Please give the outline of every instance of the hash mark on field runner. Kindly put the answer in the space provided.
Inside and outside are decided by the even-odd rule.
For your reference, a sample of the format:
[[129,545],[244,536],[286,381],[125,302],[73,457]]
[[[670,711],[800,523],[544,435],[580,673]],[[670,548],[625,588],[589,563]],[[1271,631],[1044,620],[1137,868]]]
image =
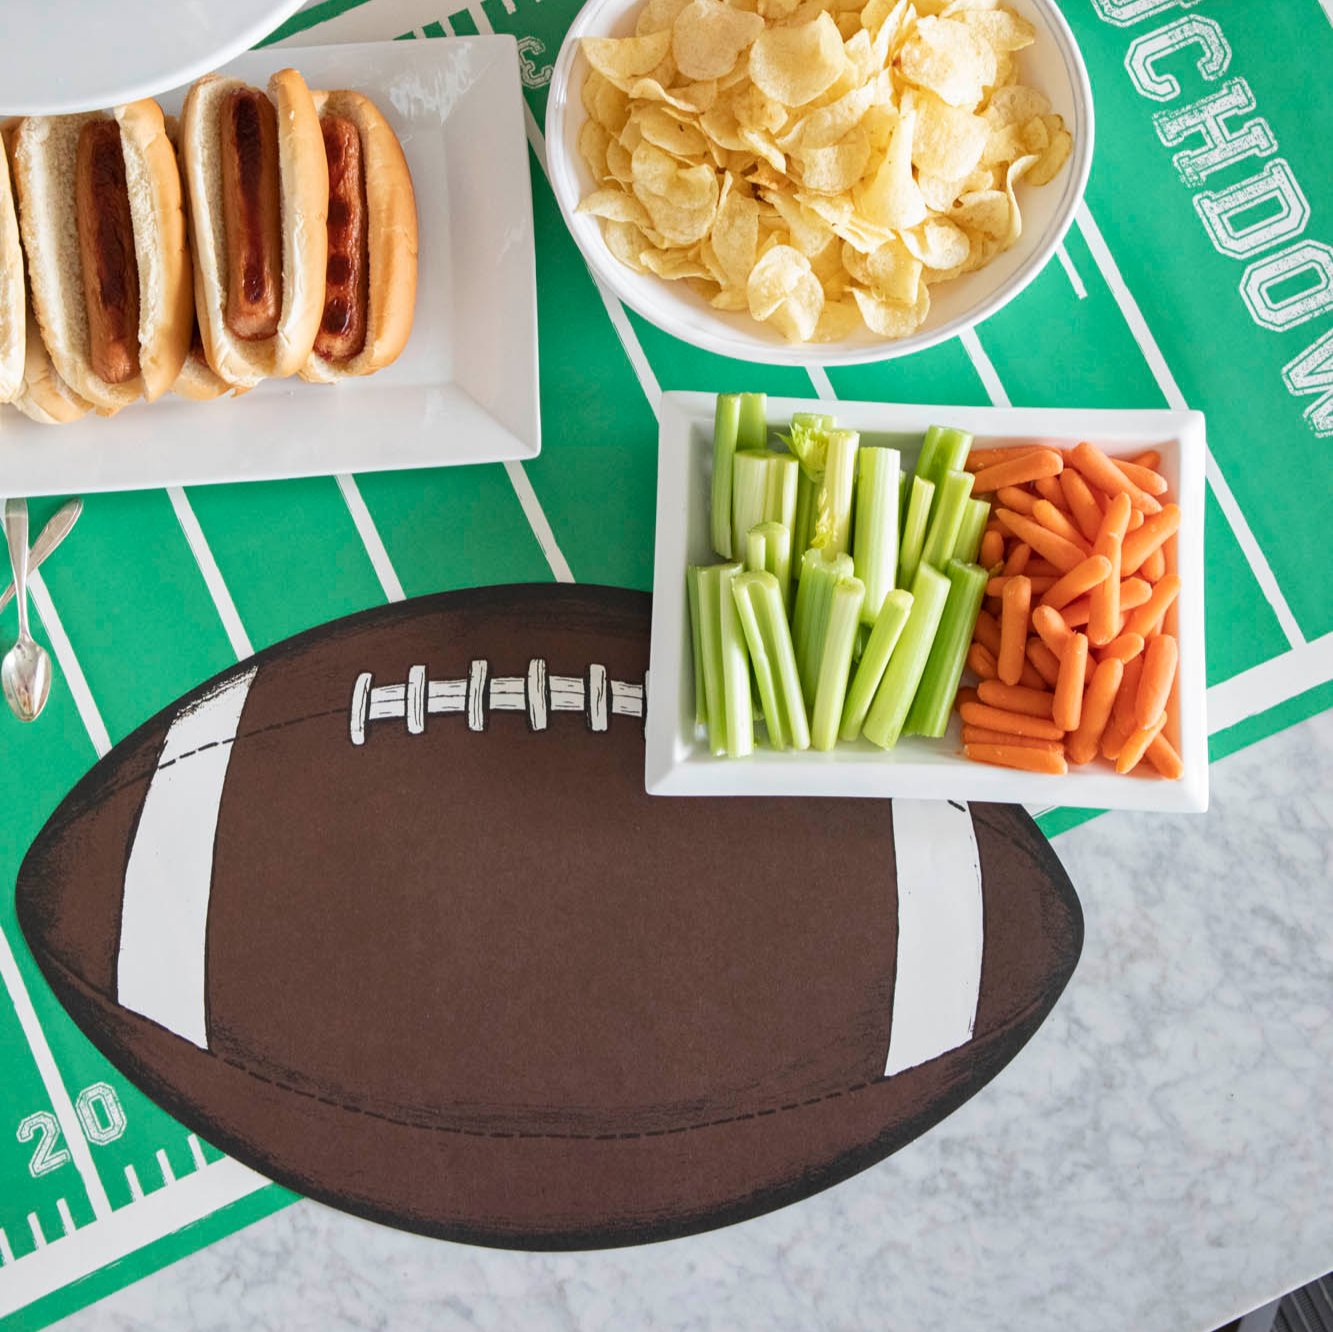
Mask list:
[[[1106,282],[1159,388],[1170,407],[1175,410],[1188,410],[1188,404],[1135,298],[1129,288],[1085,202],[1080,205],[1076,218],[1079,229],[1099,271]],[[1246,519],[1209,446],[1206,452],[1206,476],[1258,583],[1292,647],[1302,646],[1306,640],[1281,590],[1267,558]]]
[[384,544],[354,477],[348,474],[338,474],[335,479],[386,598],[390,602],[402,601],[405,597],[404,590]]
[[155,1154],[156,1161],[163,1179],[163,1185],[170,1185],[176,1183],[176,1177],[164,1149],[158,1148]]
[[124,1169],[124,1173],[131,1196],[132,1201],[137,1202],[143,1200],[145,1194],[133,1164],[127,1164]]
[[5,1231],[1,1226],[0,1228],[0,1267],[7,1266],[11,1264],[15,1261],[13,1251]]
[[67,1236],[74,1232],[75,1227],[69,1204],[63,1196],[57,1199],[57,1209],[61,1222],[63,1233]]
[[968,329],[959,334],[959,340],[970,359],[994,407],[1011,407],[1011,402],[995,368],[979,339],[975,329]]
[[167,493],[188,544],[194,556],[237,659],[241,660],[253,654],[253,647],[243,626],[233,600],[183,487],[167,487]]
[[204,1169],[208,1163],[197,1135],[190,1133],[187,1137],[187,1142],[191,1156],[198,1170]]
[[98,757],[104,757],[111,749],[110,737],[45,583],[39,571],[29,570],[29,588],[32,599],[81,720]]
[[1057,246],[1057,257],[1067,276],[1077,299],[1081,301],[1087,298],[1087,289],[1064,244]]
[[806,367],[807,374],[810,379],[818,397],[827,400],[837,400],[837,395],[825,368],[819,365],[813,364]]
[[47,1247],[47,1240],[41,1226],[39,1218],[35,1212],[28,1213],[27,1219],[33,1239],[35,1247],[39,1249]]

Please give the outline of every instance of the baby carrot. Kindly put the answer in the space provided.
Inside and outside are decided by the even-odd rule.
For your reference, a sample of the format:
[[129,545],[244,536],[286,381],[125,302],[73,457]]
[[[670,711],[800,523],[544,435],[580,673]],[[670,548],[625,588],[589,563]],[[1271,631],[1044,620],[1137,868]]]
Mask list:
[[1164,576],[1166,569],[1166,563],[1163,549],[1159,547],[1148,555],[1139,569],[1145,579],[1152,583],[1156,583]]
[[1175,602],[1181,587],[1181,580],[1177,574],[1166,575],[1154,586],[1148,599],[1130,615],[1128,630],[1148,639],[1160,629],[1166,612]]
[[1100,646],[1110,642],[1118,633],[1120,612],[1120,590],[1122,546],[1131,512],[1131,505],[1128,496],[1121,494],[1115,497],[1105,515],[1094,545],[1094,553],[1105,557],[1110,563],[1110,573],[1102,583],[1092,588],[1090,595],[1090,612],[1087,631],[1091,644]]
[[1004,564],[1003,571],[1004,576],[1014,576],[1024,573],[1032,552],[1030,546],[1020,542],[1011,550]]
[[1117,758],[1127,738],[1136,728],[1135,715],[1135,700],[1142,671],[1142,657],[1140,656],[1125,664],[1109,722],[1104,731],[1101,742],[1101,752],[1104,757],[1113,761]]
[[1062,573],[1067,572],[1085,559],[1085,552],[1079,547],[1051,532],[1033,519],[1004,508],[996,510],[996,517],[1006,529],[1052,563]]
[[985,646],[993,656],[998,657],[1001,641],[1001,631],[999,622],[989,611],[983,610],[979,613],[973,632],[974,639]]
[[1088,637],[1081,633],[1071,635],[1060,657],[1060,667],[1055,691],[1052,718],[1063,731],[1069,732],[1077,730],[1081,717],[1084,685],[1088,655]]
[[955,704],[960,710],[963,705],[968,703],[975,704],[979,701],[976,689],[968,687],[960,688],[955,698]]
[[1032,611],[1032,625],[1041,639],[1057,656],[1061,655],[1072,631],[1061,613],[1050,606],[1039,605]]
[[1154,450],[1148,450],[1137,455],[1131,460],[1135,465],[1155,470],[1160,466],[1161,460],[1160,452]]
[[[1147,602],[1151,594],[1151,585],[1141,578],[1130,578],[1122,581],[1120,585],[1120,607],[1122,616]],[[1091,611],[1091,597],[1087,596],[1078,599],[1063,609],[1062,613],[1067,625],[1074,629],[1083,626],[1089,622]]]
[[1130,480],[1147,493],[1156,497],[1166,493],[1168,486],[1166,480],[1155,470],[1132,461],[1117,458],[1112,460],[1117,468]]
[[1041,598],[1041,605],[1058,611],[1080,596],[1088,592],[1099,583],[1106,579],[1111,570],[1110,560],[1102,555],[1092,555],[1062,577],[1045,591]]
[[996,659],[989,649],[979,642],[973,642],[969,649],[966,659],[966,666],[983,681],[995,679],[997,669]]
[[1178,644],[1174,636],[1163,634],[1151,639],[1144,653],[1141,679],[1136,692],[1134,717],[1139,728],[1148,728],[1160,717],[1164,716],[1167,702],[1178,664]]
[[1066,468],[1059,477],[1059,483],[1066,502],[1065,506],[1070,512],[1084,539],[1090,542],[1094,541],[1101,524],[1102,512],[1086,482],[1075,468]]
[[1132,632],[1124,632],[1100,650],[1100,661],[1118,659],[1123,663],[1139,655],[1144,649],[1145,640],[1140,634]]
[[1112,497],[1121,493],[1127,494],[1133,507],[1149,514],[1157,514],[1162,507],[1154,497],[1142,489],[1122,473],[1102,450],[1086,441],[1076,446],[1070,457],[1071,464],[1078,469],[1090,486],[1100,489]]
[[1099,663],[1084,697],[1082,714],[1076,731],[1067,738],[1067,755],[1070,763],[1081,766],[1094,758],[1106,727],[1123,677],[1124,664],[1113,657]]
[[1017,684],[1021,675],[1025,644],[1028,632],[1031,597],[1031,583],[1021,575],[1011,579],[1004,588],[1001,621],[1001,646],[997,658],[997,673],[1000,680],[1008,684]]
[[998,530],[987,530],[983,536],[980,549],[978,561],[983,568],[990,569],[1003,562],[1004,554],[1004,538]]
[[[1045,593],[1056,583],[1057,579],[1055,575],[1029,575],[1025,573],[1019,576],[1027,578],[1033,593],[1038,594]],[[1012,580],[1012,576],[1002,574],[992,578],[987,582],[986,595],[991,596],[1002,596],[1005,587]]]
[[1063,732],[1052,721],[1033,717],[977,702],[966,702],[959,709],[964,723],[1036,739],[1063,740]]
[[1038,636],[1029,639],[1026,649],[1028,662],[1044,682],[1053,689],[1057,683],[1059,670],[1059,656]]
[[1151,742],[1146,751],[1146,757],[1161,776],[1169,780],[1178,780],[1183,774],[1183,762],[1178,752],[1163,733],[1159,733]]
[[1040,691],[1044,689],[1045,682],[1032,665],[1025,657],[1019,680],[1020,686]]
[[1015,487],[1000,487],[996,493],[996,498],[1000,505],[1025,515],[1030,515],[1037,499],[1025,490]]
[[1042,477],[1033,482],[1033,487],[1043,499],[1060,509],[1068,509],[1060,483],[1059,477]]
[[1140,510],[1132,509],[1130,515],[1127,530],[1132,532],[1142,526],[1145,520],[1144,515]]
[[1176,504],[1167,504],[1161,511],[1145,521],[1142,527],[1131,533],[1125,539],[1122,557],[1122,577],[1136,573],[1152,550],[1159,548],[1179,529],[1181,512]]
[[997,464],[1026,456],[1039,450],[1034,446],[1018,446],[1006,448],[971,449],[964,463],[965,470],[976,472]]
[[964,725],[961,729],[961,738],[964,745],[978,744],[1003,745],[1011,745],[1057,753],[1063,753],[1063,747],[1060,742],[1022,737],[971,725]]
[[1060,571],[1046,559],[1037,556],[1030,559],[1024,572],[1031,576],[1045,576],[1060,577]]
[[1047,500],[1043,499],[1034,504],[1033,517],[1044,527],[1065,539],[1078,548],[1083,549],[1088,546],[1080,532],[1065,513]]
[[1006,745],[969,745],[965,747],[965,755],[974,761],[1052,775],[1063,775],[1067,773],[1067,763],[1062,753],[1054,753],[1010,744]]
[[992,706],[1035,717],[1051,719],[1054,700],[1053,695],[1043,690],[1030,689],[1020,686],[1009,686],[998,680],[982,681],[977,690],[980,702]]
[[1041,477],[1058,476],[1064,465],[1061,455],[1056,451],[1042,449],[984,467],[975,474],[973,493],[978,494],[996,491],[1000,486],[1017,486],[1032,482]]
[[1154,740],[1158,738],[1165,724],[1166,718],[1164,711],[1151,726],[1136,729],[1125,740],[1115,761],[1116,772],[1124,776],[1134,769],[1144,756]]

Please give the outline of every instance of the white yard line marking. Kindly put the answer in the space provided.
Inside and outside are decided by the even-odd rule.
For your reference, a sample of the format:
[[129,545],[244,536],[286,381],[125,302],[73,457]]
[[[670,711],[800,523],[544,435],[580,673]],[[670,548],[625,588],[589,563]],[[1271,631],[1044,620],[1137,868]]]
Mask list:
[[[1159,388],[1170,407],[1176,410],[1188,410],[1188,404],[1171,371],[1159,346],[1087,206],[1082,204],[1077,215],[1077,224],[1099,270],[1130,329]],[[1281,590],[1267,559],[1209,448],[1207,454],[1207,478],[1255,577],[1290,643],[1295,647],[1305,643],[1305,638]]]
[[86,1192],[95,1216],[100,1219],[111,1215],[112,1210],[105,1188],[93,1162],[88,1143],[59,1071],[6,935],[0,929],[0,978],[6,989],[50,1103]]
[[805,368],[818,397],[825,400],[837,400],[837,394],[824,367],[817,365],[810,365]]
[[44,1249],[47,1245],[47,1240],[43,1231],[37,1213],[28,1213],[27,1219],[36,1249]]
[[993,405],[999,407],[1011,407],[1011,402],[995,368],[979,339],[975,329],[968,329],[959,335],[959,340],[973,364]]
[[1086,287],[1065,246],[1061,244],[1057,249],[1057,257],[1074,291],[1076,298],[1081,301],[1086,299],[1088,294]]
[[192,1158],[197,1169],[201,1170],[207,1167],[208,1163],[203,1151],[200,1141],[196,1135],[192,1133],[187,1136],[188,1147]]
[[388,602],[402,601],[405,597],[404,589],[391,561],[385,546],[354,477],[347,474],[338,474],[335,479]]
[[1259,714],[1333,678],[1333,632],[1303,644],[1210,688],[1207,693],[1209,733],[1214,734]]
[[7,1266],[14,1263],[15,1260],[11,1245],[3,1228],[0,1228],[0,1266]]
[[112,748],[109,734],[40,572],[30,571],[29,586],[33,603],[41,620],[68,689],[98,757],[104,757]]
[[6,1264],[0,1275],[0,1318],[6,1317],[46,1295],[96,1271],[251,1194],[269,1183],[266,1179],[231,1159],[225,1159],[180,1181],[175,1188],[159,1190],[136,1205],[123,1207],[99,1225],[86,1225],[65,1240],[15,1262],[6,1244],[0,1242],[0,1253]]
[[166,492],[211,596],[233,650],[238,660],[253,655],[253,647],[243,626],[231,596],[188,498],[181,487],[169,487]]
[[171,1185],[177,1183],[177,1178],[171,1166],[165,1150],[159,1148],[154,1155],[163,1180],[164,1185]]
[[62,1197],[57,1200],[57,1210],[61,1221],[63,1233],[67,1236],[74,1233],[75,1227],[70,1208],[66,1199]]
[[133,1202],[143,1201],[145,1195],[141,1183],[133,1165],[125,1165],[124,1172],[131,1196]]
[[537,541],[557,582],[572,583],[576,581],[571,568],[561,550],[530,480],[520,463],[513,461],[504,462],[506,473]]
[[1333,0],[1319,0],[1331,24],[1333,24]]

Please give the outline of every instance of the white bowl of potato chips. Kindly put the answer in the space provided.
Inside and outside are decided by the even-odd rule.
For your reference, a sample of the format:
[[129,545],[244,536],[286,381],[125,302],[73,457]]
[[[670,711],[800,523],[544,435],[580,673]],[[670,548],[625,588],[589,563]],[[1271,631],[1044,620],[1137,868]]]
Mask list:
[[757,362],[834,365],[888,359],[930,347],[985,319],[1018,294],[1052,257],[1082,200],[1092,154],[1093,111],[1086,69],[1056,0],[589,0],[570,29],[553,72],[545,129],[551,181],[564,217],[595,276],[624,303],[672,335],[721,355]]

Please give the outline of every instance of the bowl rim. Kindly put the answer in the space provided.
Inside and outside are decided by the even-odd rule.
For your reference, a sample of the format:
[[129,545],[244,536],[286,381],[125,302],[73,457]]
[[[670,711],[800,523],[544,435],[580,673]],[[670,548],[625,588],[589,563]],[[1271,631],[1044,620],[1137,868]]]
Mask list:
[[582,36],[598,35],[591,30],[606,9],[622,0],[586,0],[564,37],[552,72],[544,125],[549,180],[564,221],[595,281],[654,327],[713,354],[755,363],[803,367],[847,366],[885,361],[925,351],[976,327],[1016,298],[1044,270],[1069,231],[1082,204],[1090,174],[1095,138],[1094,100],[1086,64],[1074,35],[1056,0],[1027,0],[1041,13],[1060,52],[1070,78],[1074,107],[1074,149],[1064,171],[1064,189],[1051,223],[1028,259],[1003,283],[973,307],[936,328],[920,330],[904,339],[849,343],[789,343],[777,337],[747,336],[710,317],[704,326],[685,329],[641,299],[624,268],[602,243],[590,248],[575,217],[581,191],[571,158],[565,151],[565,123],[571,109],[572,82]]

